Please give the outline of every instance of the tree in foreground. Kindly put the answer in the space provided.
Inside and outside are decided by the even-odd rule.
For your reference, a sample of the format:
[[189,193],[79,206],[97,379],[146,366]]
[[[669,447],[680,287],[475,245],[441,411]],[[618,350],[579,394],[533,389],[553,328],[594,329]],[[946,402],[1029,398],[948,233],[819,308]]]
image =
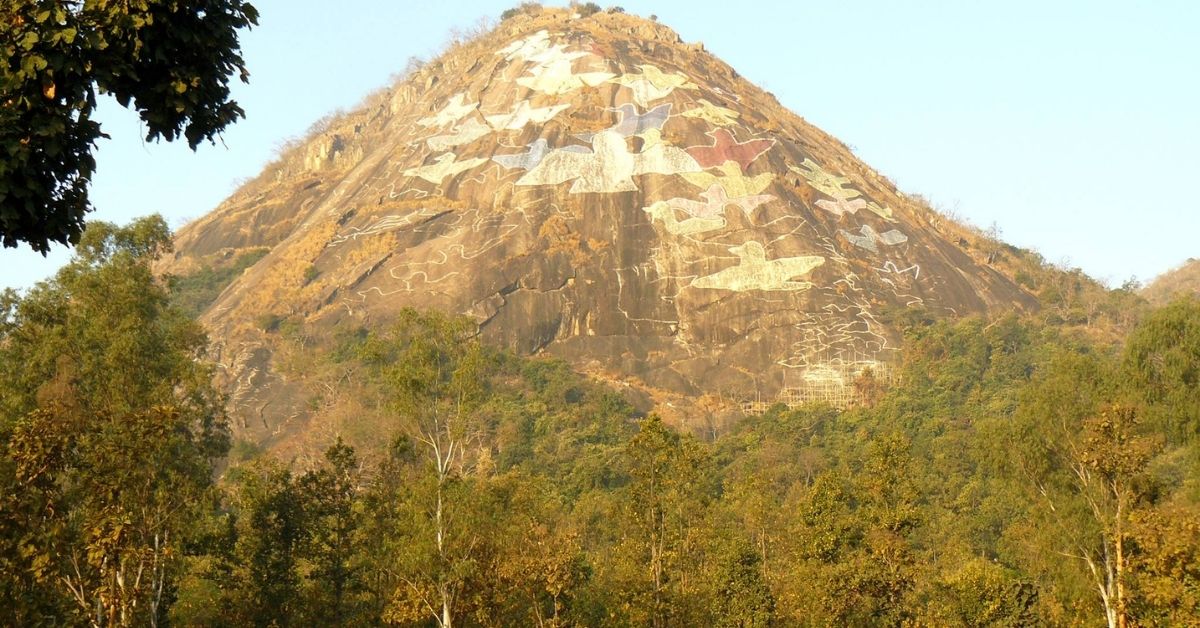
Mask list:
[[749,545],[742,547],[737,547],[724,558],[719,570],[720,578],[715,601],[711,610],[714,625],[731,628],[758,628],[772,625],[774,618],[774,598],[762,573],[761,556]]
[[1060,567],[1081,566],[1083,579],[1098,596],[1108,627],[1121,628],[1130,624],[1134,596],[1131,587],[1134,577],[1131,540],[1135,527],[1132,523],[1152,509],[1155,483],[1148,473],[1150,462],[1164,449],[1162,434],[1146,430],[1137,407],[1123,401],[1113,364],[1101,357],[1070,355],[1056,358],[1051,372],[1028,391],[1014,424],[1015,462],[1028,487],[1038,528],[1028,541],[1048,549],[1063,560]]
[[486,457],[480,458],[482,424],[479,410],[486,396],[487,353],[477,340],[475,328],[466,320],[405,310],[388,333],[372,338],[363,351],[367,362],[381,367],[391,395],[389,404],[400,420],[400,432],[412,439],[428,473],[422,474],[414,485],[417,529],[428,532],[413,538],[407,557],[433,566],[405,580],[397,593],[389,616],[398,621],[432,620],[444,628],[460,623],[471,582],[480,566],[479,553],[485,544],[478,531],[484,527],[479,519],[486,485],[480,480],[491,466]]
[[90,210],[87,188],[96,166],[92,153],[97,138],[106,137],[93,117],[97,104],[97,92],[112,94],[121,105],[137,110],[147,130],[147,140],[185,138],[193,150],[204,140],[212,141],[226,126],[245,116],[243,110],[230,98],[229,79],[236,74],[245,82],[249,76],[240,53],[239,32],[257,23],[257,10],[245,0],[138,0],[127,2],[48,0],[7,0],[0,4],[0,156],[0,243],[11,248],[23,241],[39,253],[48,251],[51,242],[76,243],[82,233],[85,213]]
[[1126,344],[1123,362],[1132,389],[1145,406],[1148,423],[1174,444],[1183,444],[1200,440],[1200,299],[1186,296],[1149,314],[1131,333]]
[[698,586],[696,564],[701,555],[700,525],[707,501],[703,452],[693,439],[681,436],[665,425],[656,414],[641,422],[639,431],[626,444],[622,453],[628,468],[629,483],[623,496],[622,542],[615,549],[612,560],[620,573],[622,608],[633,623],[652,626],[666,626],[679,622],[688,623],[689,603],[695,598]]
[[82,237],[76,257],[53,278],[20,297],[8,292],[0,316],[0,562],[0,612],[9,626],[87,622],[92,625],[156,625],[164,617],[198,509],[208,502],[213,464],[227,450],[228,440],[219,399],[210,386],[210,372],[195,359],[205,339],[198,326],[169,306],[166,288],[154,278],[150,264],[170,246],[169,232],[160,217],[150,217],[123,228],[95,222]]

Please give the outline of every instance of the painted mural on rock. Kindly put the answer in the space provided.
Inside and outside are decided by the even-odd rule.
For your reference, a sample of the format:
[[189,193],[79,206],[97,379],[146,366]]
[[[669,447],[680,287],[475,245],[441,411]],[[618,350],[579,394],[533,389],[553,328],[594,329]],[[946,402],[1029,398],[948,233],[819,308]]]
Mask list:
[[[341,169],[279,176],[279,188],[254,189],[230,201],[230,234],[267,215],[299,216],[271,254],[222,294],[205,319],[227,347],[263,345],[269,338],[241,336],[268,307],[320,325],[333,320],[377,325],[404,306],[431,307],[471,316],[486,338],[532,352],[547,352],[611,374],[636,362],[629,379],[661,391],[773,392],[792,382],[844,379],[865,364],[885,363],[893,357],[899,334],[880,321],[882,308],[921,307],[944,314],[983,311],[990,302],[1021,296],[916,217],[917,208],[884,185],[841,146],[809,128],[752,85],[720,70],[714,60],[672,39],[616,42],[567,21],[497,39],[494,46],[415,76],[389,103],[332,132],[361,143],[362,158]],[[271,276],[310,267],[319,269],[319,279],[289,291],[272,288]],[[193,236],[221,219],[184,230],[179,250],[184,258],[215,235]],[[282,193],[273,210],[254,214],[254,199]]]

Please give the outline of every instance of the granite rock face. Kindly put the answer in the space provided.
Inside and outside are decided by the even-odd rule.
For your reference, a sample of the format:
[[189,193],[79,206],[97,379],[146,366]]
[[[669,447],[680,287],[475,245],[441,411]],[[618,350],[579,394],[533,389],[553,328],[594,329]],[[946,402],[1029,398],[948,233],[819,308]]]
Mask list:
[[956,244],[934,214],[906,198],[835,139],[814,128],[698,46],[686,44],[664,26],[624,15],[601,14],[581,19],[551,10],[506,21],[491,34],[456,48],[315,134],[205,217],[179,232],[176,256],[164,270],[182,273],[197,260],[259,246],[271,251],[225,290],[203,316],[244,436],[262,441],[304,423],[303,385],[278,373],[276,339],[255,322],[267,317],[300,319],[318,329],[340,323],[383,325],[402,307],[434,308],[473,317],[485,338],[525,353],[560,355],[583,370],[677,399],[709,396],[770,398],[785,390],[846,381],[867,367],[877,371],[897,359],[898,333],[885,322],[905,308],[919,306],[936,315],[959,315],[997,308],[1035,307],[1034,298]]

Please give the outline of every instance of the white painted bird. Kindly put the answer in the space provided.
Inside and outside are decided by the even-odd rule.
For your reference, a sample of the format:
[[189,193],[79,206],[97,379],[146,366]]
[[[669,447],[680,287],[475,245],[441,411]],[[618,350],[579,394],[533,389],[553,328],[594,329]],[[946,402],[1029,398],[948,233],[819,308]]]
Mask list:
[[739,257],[738,265],[724,269],[713,274],[695,279],[691,285],[696,288],[719,289],[738,291],[760,290],[769,291],[793,291],[811,288],[813,283],[801,281],[792,281],[793,278],[805,275],[825,263],[825,258],[820,256],[804,256],[767,260],[764,246],[760,242],[750,241],[742,245],[733,247],[728,250]]
[[678,148],[661,144],[656,144],[639,153],[630,153],[625,138],[615,131],[603,131],[592,137],[592,150],[588,152],[560,149],[552,151],[537,165],[515,182],[519,186],[551,185],[574,180],[569,193],[608,193],[634,191],[638,189],[632,180],[632,176],[651,173],[670,174],[697,172],[703,170],[690,155]]

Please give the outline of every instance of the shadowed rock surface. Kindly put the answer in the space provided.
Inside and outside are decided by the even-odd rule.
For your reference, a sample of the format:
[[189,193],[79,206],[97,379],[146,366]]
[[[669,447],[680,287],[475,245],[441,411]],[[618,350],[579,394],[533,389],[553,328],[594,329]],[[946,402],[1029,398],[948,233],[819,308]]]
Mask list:
[[340,324],[383,326],[402,307],[434,308],[473,317],[485,338],[525,353],[559,355],[586,372],[627,383],[659,400],[767,398],[809,384],[851,386],[849,378],[867,368],[877,372],[897,357],[899,334],[888,322],[907,307],[945,316],[1036,305],[1029,293],[958,246],[953,226],[904,196],[839,142],[785,109],[698,45],[684,44],[669,28],[631,16],[601,13],[584,19],[551,10],[505,21],[491,34],[455,48],[299,145],[211,213],[181,230],[167,272],[184,273],[204,260],[262,246],[271,251],[236,279],[203,314],[242,437],[265,443],[306,424],[303,382],[280,375],[275,356],[277,340],[260,321],[287,318],[325,329]]

